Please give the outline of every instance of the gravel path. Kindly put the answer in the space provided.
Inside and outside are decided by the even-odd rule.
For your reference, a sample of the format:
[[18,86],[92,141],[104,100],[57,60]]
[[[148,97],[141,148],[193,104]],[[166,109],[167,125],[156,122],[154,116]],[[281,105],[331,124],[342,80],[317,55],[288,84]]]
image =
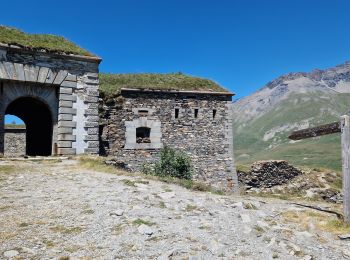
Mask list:
[[350,259],[350,241],[341,241],[334,235],[323,233],[314,229],[306,231],[300,227],[282,220],[281,213],[288,210],[304,210],[284,201],[246,197],[224,196],[201,192],[193,192],[177,186],[135,177],[96,172],[79,168],[75,160],[65,160],[61,162],[48,163],[38,162],[14,162],[0,161],[0,168],[15,164],[16,170],[12,173],[0,173],[0,258],[37,259],[82,259],[274,259]]

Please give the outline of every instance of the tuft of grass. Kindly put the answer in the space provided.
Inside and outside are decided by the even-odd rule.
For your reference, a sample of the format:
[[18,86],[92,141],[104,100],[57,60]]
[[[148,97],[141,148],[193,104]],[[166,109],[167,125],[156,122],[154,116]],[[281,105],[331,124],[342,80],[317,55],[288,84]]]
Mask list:
[[30,225],[27,223],[23,222],[19,224],[19,227],[27,227]]
[[74,54],[88,56],[93,56],[90,52],[69,41],[63,37],[49,34],[29,34],[19,30],[18,29],[5,26],[0,26],[0,42],[2,43],[19,46],[27,49],[40,50],[45,50],[51,52],[62,54]]
[[78,158],[80,166],[84,168],[89,169],[96,171],[104,172],[108,173],[112,173],[116,174],[121,173],[119,170],[112,166],[108,165],[107,166],[104,162],[106,159],[102,157],[82,156],[78,157]]
[[185,209],[188,213],[189,212],[193,211],[197,209],[197,206],[189,204],[188,204]]
[[82,214],[94,214],[95,211],[91,209],[87,209],[83,211],[82,210]]
[[247,173],[248,172],[252,169],[251,168],[249,165],[242,164],[238,164],[237,166],[236,164],[236,170],[238,171]]
[[159,202],[159,207],[162,208],[166,208],[166,206],[164,202],[162,201]]
[[172,189],[171,189],[167,187],[163,189],[165,190],[163,191],[168,192],[172,192]]
[[245,203],[244,204],[244,209],[257,210],[258,208],[253,204],[249,202]]
[[122,182],[127,186],[136,187],[135,183],[137,183],[133,181],[128,179],[124,179],[120,181]]
[[214,81],[207,79],[186,75],[182,73],[152,74],[154,73],[142,73],[138,74],[99,74],[100,84],[100,93],[102,97],[111,97],[115,96],[119,94],[122,88],[152,89],[161,90],[189,90],[204,91],[227,92],[227,91]]
[[55,243],[54,242],[50,240],[44,239],[43,242],[46,246],[50,248],[55,246]]
[[0,167],[0,174],[4,174],[13,173],[14,171],[18,169],[19,168],[14,167],[16,166],[10,165],[3,165],[1,166]]
[[259,225],[255,225],[253,228],[259,233],[262,233],[266,231],[261,227]]
[[123,228],[124,230],[125,225],[121,223],[119,223],[119,224],[113,227],[112,230],[112,231],[114,235],[118,235],[122,234]]
[[331,233],[336,234],[350,233],[350,224],[345,224],[334,216],[329,214],[316,212],[307,210],[308,211],[287,211],[282,214],[284,221],[296,223],[303,227],[306,231],[308,228],[310,223],[314,223],[317,229]]
[[149,226],[156,225],[154,224],[156,223],[152,222],[138,218],[139,219],[134,220],[132,223],[133,225],[138,226],[142,225],[143,224]]
[[49,229],[53,231],[53,232],[65,234],[77,234],[83,231],[84,229],[81,227],[65,227],[61,225],[57,225],[57,226],[52,227]]

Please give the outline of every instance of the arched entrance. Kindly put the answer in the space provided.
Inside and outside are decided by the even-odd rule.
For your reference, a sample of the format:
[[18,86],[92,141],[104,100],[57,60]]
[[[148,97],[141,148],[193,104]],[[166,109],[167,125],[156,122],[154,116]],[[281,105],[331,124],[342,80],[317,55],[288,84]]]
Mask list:
[[51,155],[52,151],[53,122],[51,112],[49,107],[42,101],[36,98],[30,97],[22,97],[15,100],[8,105],[4,114],[8,114],[16,116],[23,120],[26,126],[26,154],[32,156],[47,156]]

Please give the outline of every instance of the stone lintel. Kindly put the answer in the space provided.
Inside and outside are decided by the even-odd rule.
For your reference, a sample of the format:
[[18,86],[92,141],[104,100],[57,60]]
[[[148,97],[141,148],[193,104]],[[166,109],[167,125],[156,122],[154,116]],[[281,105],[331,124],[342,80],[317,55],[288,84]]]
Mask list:
[[63,100],[59,101],[59,107],[73,108],[73,101],[70,101]]
[[77,88],[77,83],[72,81],[63,81],[61,85],[62,87]]
[[72,94],[73,90],[72,92],[72,88],[60,87],[60,94],[68,94],[68,95]]
[[76,137],[75,135],[67,134],[59,134],[58,137],[58,141],[76,141]]
[[99,139],[99,135],[85,135],[83,140],[86,141],[98,141]]
[[94,127],[98,127],[99,125],[99,123],[97,122],[87,122],[89,121],[85,122],[84,127],[89,128]]
[[59,110],[59,114],[69,114],[76,115],[77,109],[72,108],[60,107]]
[[58,148],[58,154],[61,155],[75,155],[76,153],[76,149],[74,148]]
[[58,125],[59,128],[64,127],[70,127],[75,128],[76,126],[76,122],[70,121],[60,121],[59,120]]
[[90,154],[98,154],[99,152],[99,148],[85,148],[84,151],[85,153]]
[[72,148],[72,141],[58,141],[58,148]]
[[59,96],[59,100],[67,100],[76,102],[77,98],[77,97],[73,95],[61,94]]
[[73,119],[73,115],[71,114],[61,114],[58,116],[58,120],[61,121],[61,120],[72,121]]
[[57,131],[58,131],[58,134],[67,134],[72,135],[73,133],[73,128],[69,127],[59,127]]

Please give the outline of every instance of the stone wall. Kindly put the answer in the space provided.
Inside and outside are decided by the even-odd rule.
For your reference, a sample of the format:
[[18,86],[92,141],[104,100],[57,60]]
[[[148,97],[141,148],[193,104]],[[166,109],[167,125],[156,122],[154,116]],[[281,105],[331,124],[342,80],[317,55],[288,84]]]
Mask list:
[[[101,59],[94,57],[89,57],[73,55],[61,55],[39,51],[32,51],[0,44],[0,156],[4,151],[4,118],[6,109],[9,104],[17,98],[28,96],[40,99],[46,101],[50,108],[53,123],[52,144],[53,154],[56,153],[65,155],[85,153],[98,154],[99,150],[98,135],[98,102],[99,90],[98,67]],[[37,96],[37,93],[44,93],[40,90],[50,87],[56,95],[54,100],[48,100],[45,94]],[[9,88],[12,88],[10,92],[16,95],[9,94]]]
[[5,136],[4,140],[5,144],[4,143],[5,149],[5,156],[11,157],[15,157],[22,156],[26,154],[26,129],[24,128],[14,128],[10,129],[5,129]]
[[[233,160],[232,122],[231,107],[231,95],[225,94],[192,92],[194,93],[180,92],[123,90],[120,96],[113,99],[105,100],[101,108],[101,125],[101,151],[106,154],[115,156],[117,160],[125,162],[134,170],[139,170],[143,163],[157,160],[159,149],[165,145],[184,151],[190,155],[195,169],[195,179],[214,185],[231,189],[236,188],[238,183]],[[137,127],[150,128],[150,135],[146,142],[142,142],[142,138],[137,138]]]

